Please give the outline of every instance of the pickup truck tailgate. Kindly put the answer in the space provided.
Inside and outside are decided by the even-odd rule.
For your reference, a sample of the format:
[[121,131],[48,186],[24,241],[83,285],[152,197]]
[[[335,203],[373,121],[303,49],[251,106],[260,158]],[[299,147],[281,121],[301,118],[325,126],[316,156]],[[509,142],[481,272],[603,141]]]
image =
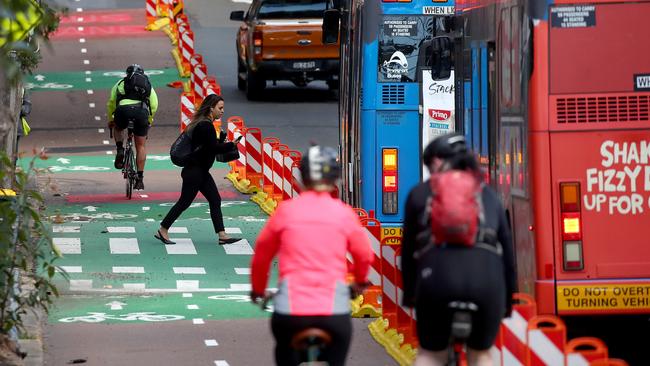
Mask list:
[[324,45],[322,42],[322,19],[300,19],[298,20],[266,20],[259,24],[257,28],[263,34],[262,58],[265,59],[333,59],[339,57],[339,48],[338,44],[332,45]]

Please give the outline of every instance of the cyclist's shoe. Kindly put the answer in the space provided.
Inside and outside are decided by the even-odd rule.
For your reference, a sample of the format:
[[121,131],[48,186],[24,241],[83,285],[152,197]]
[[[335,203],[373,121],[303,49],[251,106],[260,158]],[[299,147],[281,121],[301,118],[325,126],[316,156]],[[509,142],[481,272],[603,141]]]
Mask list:
[[117,148],[117,151],[115,159],[114,165],[116,169],[122,169],[124,165],[124,156],[125,158],[124,148]]
[[134,186],[135,191],[136,190],[144,190],[144,186],[143,179],[141,178],[136,178]]

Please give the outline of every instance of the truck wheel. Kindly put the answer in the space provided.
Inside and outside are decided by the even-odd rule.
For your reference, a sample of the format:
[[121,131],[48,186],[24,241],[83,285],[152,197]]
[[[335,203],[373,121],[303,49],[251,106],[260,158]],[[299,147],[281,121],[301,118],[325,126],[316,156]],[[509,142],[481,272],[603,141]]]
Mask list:
[[259,98],[262,89],[264,89],[266,82],[265,80],[260,78],[256,73],[247,68],[246,73],[247,73],[246,84],[246,93],[247,99],[252,100]]

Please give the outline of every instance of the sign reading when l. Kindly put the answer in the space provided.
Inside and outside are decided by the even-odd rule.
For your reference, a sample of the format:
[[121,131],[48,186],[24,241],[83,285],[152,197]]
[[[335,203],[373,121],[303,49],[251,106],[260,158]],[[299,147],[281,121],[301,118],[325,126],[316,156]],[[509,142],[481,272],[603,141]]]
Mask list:
[[634,76],[634,83],[635,81],[634,90],[637,91],[649,91],[650,89],[650,74],[637,74],[635,75]]

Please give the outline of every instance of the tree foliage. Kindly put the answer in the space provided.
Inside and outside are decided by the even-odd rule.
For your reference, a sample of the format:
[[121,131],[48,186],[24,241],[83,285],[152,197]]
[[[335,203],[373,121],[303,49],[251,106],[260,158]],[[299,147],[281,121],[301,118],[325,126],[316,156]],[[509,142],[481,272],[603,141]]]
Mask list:
[[[15,172],[14,183],[15,196],[0,196],[0,332],[5,334],[15,327],[19,329],[23,328],[23,317],[29,309],[40,308],[47,312],[58,292],[52,281],[56,271],[53,261],[60,255],[53,243],[42,215],[44,199],[37,190],[31,188],[34,162],[33,159],[28,170]],[[0,153],[0,182],[13,175],[13,166],[10,160],[4,153]]]

